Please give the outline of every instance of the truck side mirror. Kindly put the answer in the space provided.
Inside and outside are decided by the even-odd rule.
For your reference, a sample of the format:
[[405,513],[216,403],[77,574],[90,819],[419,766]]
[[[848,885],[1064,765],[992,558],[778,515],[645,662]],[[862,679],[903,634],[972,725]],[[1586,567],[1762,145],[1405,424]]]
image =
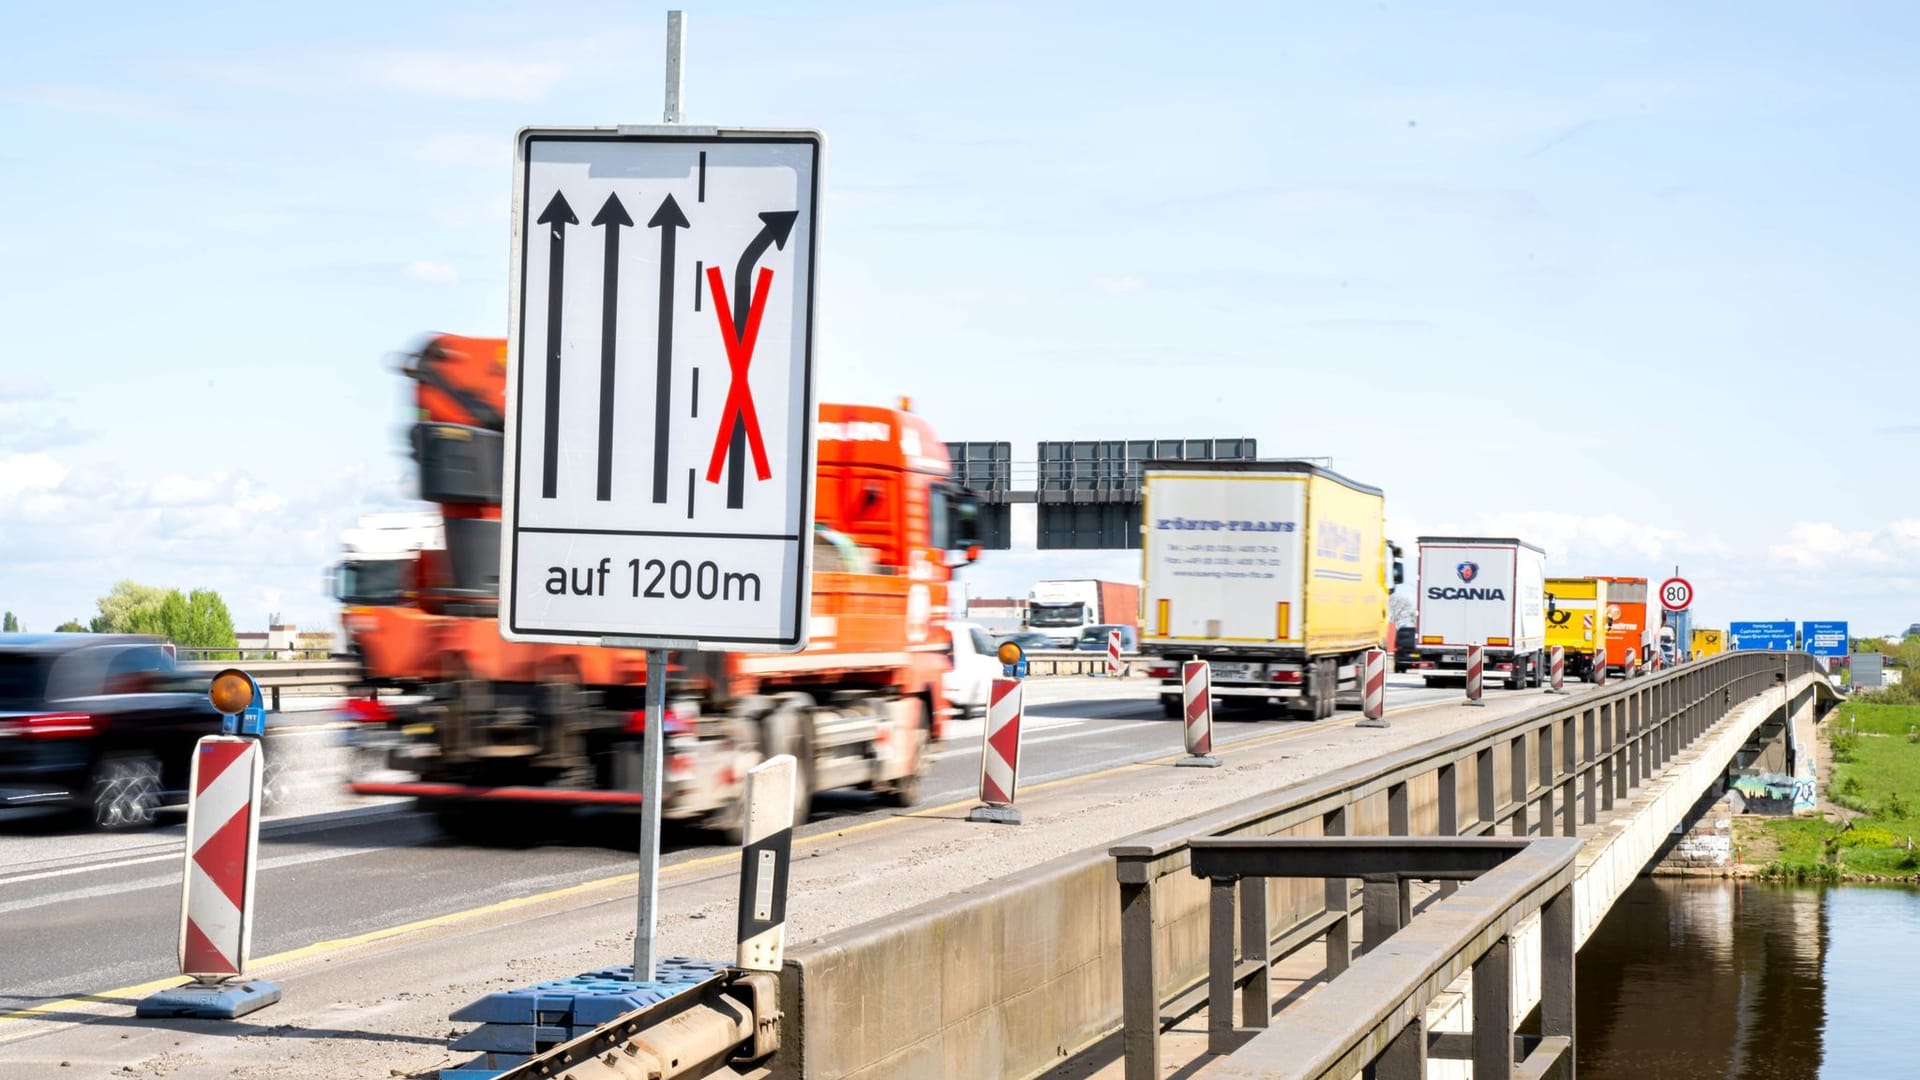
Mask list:
[[947,503],[949,544],[952,548],[968,550],[970,562],[977,558],[977,550],[981,544],[979,524],[979,499],[972,494],[961,490],[955,490],[948,495]]

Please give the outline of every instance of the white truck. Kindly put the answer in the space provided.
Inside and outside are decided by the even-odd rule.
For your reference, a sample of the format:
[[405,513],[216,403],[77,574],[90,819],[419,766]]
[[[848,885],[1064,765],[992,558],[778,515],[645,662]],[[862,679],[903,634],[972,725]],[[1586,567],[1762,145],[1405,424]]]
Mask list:
[[422,551],[445,550],[445,530],[441,515],[435,511],[383,513],[364,515],[342,533],[342,560],[329,570],[329,592],[347,606],[389,606],[406,602],[416,586],[415,567]]
[[1181,662],[1198,658],[1210,662],[1212,694],[1224,704],[1258,705],[1277,698],[1303,719],[1329,719],[1340,704],[1359,705],[1363,654],[1389,644],[1388,595],[1401,576],[1397,553],[1385,538],[1383,493],[1311,464],[1297,461],[1148,464],[1144,473],[1143,531],[1144,598],[1141,652],[1150,657],[1149,674],[1159,679],[1162,708],[1169,718],[1182,716]]
[[1085,627],[1106,625],[1137,626],[1139,588],[1131,583],[1079,579],[1039,581],[1031,590],[1027,612],[1027,629],[1047,636],[1055,648],[1075,650]]
[[1468,645],[1483,646],[1483,677],[1488,683],[1502,676],[1509,690],[1542,685],[1545,673],[1546,612],[1545,607],[1546,555],[1541,548],[1516,538],[1420,537],[1416,624],[1420,659],[1411,668],[1431,685],[1442,679],[1464,679]]

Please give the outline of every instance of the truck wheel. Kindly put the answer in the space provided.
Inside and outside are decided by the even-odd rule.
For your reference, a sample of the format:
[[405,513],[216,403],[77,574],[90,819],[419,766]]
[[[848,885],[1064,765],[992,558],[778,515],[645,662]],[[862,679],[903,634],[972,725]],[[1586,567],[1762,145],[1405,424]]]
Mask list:
[[1539,688],[1545,685],[1546,671],[1546,662],[1543,654],[1535,653],[1530,669],[1530,677],[1528,685],[1534,688]]
[[151,827],[154,823],[161,800],[159,759],[145,752],[111,754],[99,761],[94,768],[90,794],[90,804],[95,825],[108,830],[126,830]]
[[917,804],[921,798],[922,780],[928,769],[927,755],[931,747],[931,732],[926,705],[917,698],[908,698],[915,706],[916,720],[906,737],[918,740],[914,757],[914,767],[911,772],[892,781],[879,792],[882,804],[898,808],[907,808]]
[[1172,695],[1162,694],[1159,699],[1164,715],[1167,719],[1183,719],[1183,698],[1179,695]]
[[1513,665],[1505,682],[1505,688],[1509,690],[1517,690],[1524,689],[1528,684],[1529,680],[1527,659],[1516,655],[1513,659]]

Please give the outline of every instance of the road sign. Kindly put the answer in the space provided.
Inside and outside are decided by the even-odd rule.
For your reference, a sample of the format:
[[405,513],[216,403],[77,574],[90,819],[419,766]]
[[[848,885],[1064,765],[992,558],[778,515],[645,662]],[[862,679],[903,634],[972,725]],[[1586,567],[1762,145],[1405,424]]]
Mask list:
[[1684,611],[1690,608],[1693,600],[1693,587],[1685,578],[1673,577],[1662,583],[1659,592],[1662,605],[1665,610],[1675,612]]
[[1793,621],[1764,622],[1732,622],[1729,629],[1733,649],[1742,651],[1757,650],[1788,651],[1794,648],[1795,625]]
[[501,587],[503,636],[515,641],[768,651],[803,649],[807,635],[814,459],[813,305],[822,138],[817,132],[676,127],[524,130],[516,151]]
[[1849,630],[1847,622],[1819,621],[1802,622],[1802,638],[1804,650],[1816,656],[1831,658],[1845,658],[1849,652]]

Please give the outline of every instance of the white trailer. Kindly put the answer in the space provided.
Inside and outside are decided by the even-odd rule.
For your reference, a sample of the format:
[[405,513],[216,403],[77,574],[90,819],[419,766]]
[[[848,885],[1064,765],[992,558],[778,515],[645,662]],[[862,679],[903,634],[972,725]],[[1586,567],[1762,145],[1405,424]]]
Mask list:
[[1431,684],[1443,678],[1463,678],[1468,645],[1483,646],[1484,678],[1490,682],[1503,676],[1509,690],[1542,685],[1545,673],[1545,601],[1546,555],[1541,548],[1516,538],[1420,537],[1416,620],[1420,659],[1411,668]]

